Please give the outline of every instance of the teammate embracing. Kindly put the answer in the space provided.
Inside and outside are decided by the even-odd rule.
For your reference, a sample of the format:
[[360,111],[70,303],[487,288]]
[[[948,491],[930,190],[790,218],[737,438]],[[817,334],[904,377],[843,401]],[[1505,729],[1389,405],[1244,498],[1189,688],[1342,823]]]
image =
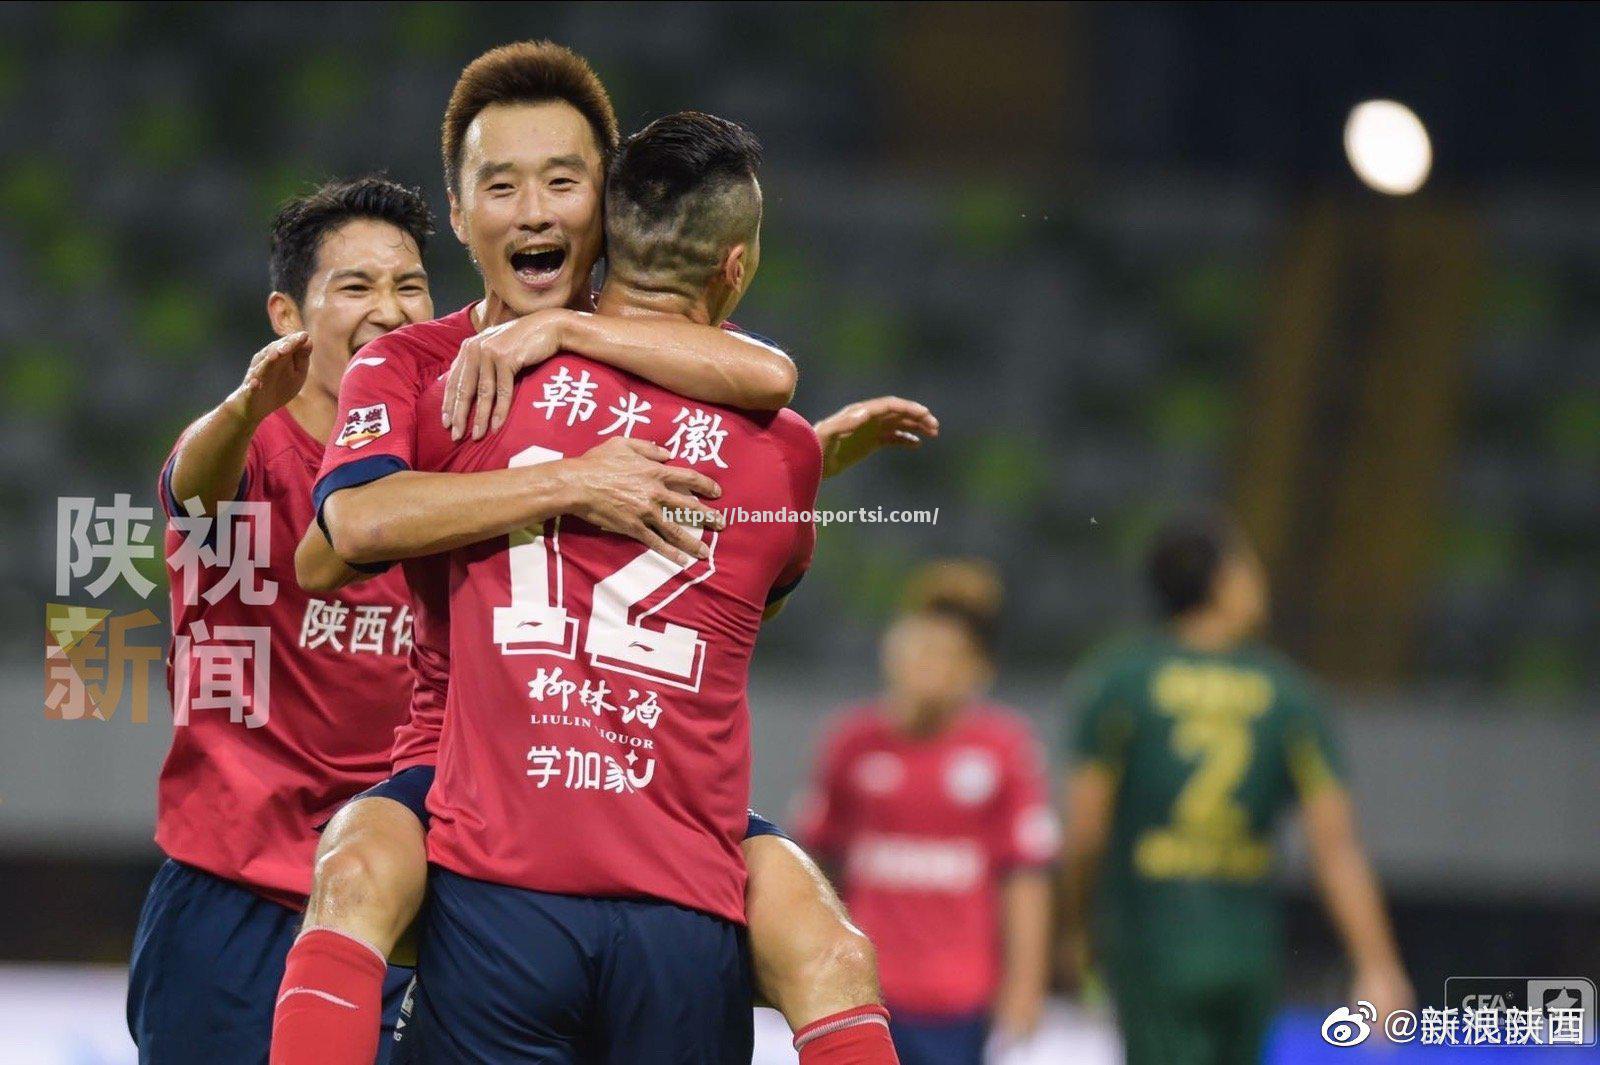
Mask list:
[[[689,493],[713,494],[714,481],[677,466],[644,488],[613,474],[670,457],[668,449],[623,435],[576,457],[479,472],[427,473],[416,464],[415,433],[421,419],[441,418],[442,395],[425,405],[421,394],[455,359],[485,369],[467,388],[482,387],[477,431],[495,427],[510,397],[510,375],[565,348],[599,358],[686,395],[743,409],[777,409],[792,391],[793,369],[782,356],[727,331],[685,320],[590,314],[589,273],[601,246],[600,189],[617,127],[603,88],[579,56],[546,42],[494,49],[469,66],[458,83],[444,123],[444,155],[455,231],[471,250],[485,280],[486,298],[455,314],[393,334],[353,367],[341,386],[341,438],[331,445],[318,488],[319,513],[332,543],[314,526],[301,544],[299,573],[313,587],[333,587],[359,576],[344,560],[366,568],[402,558],[416,611],[418,687],[410,726],[397,735],[393,779],[344,810],[325,835],[306,927],[285,974],[274,1038],[274,1062],[369,1060],[377,1031],[377,989],[382,962],[418,909],[423,891],[425,799],[443,716],[442,647],[446,571],[429,555],[534,527],[560,512],[639,539],[676,564],[704,551],[696,533],[660,518],[663,507],[693,513],[699,505]],[[757,835],[744,841],[755,967],[761,991],[790,1019],[808,1062],[883,1032],[871,946],[849,923],[815,866],[781,836]],[[818,426],[829,439],[830,473],[882,443],[908,443],[937,427],[921,406],[889,398],[851,407]],[[894,1060],[886,1038],[862,1061]],[[655,510],[641,521],[640,504]]]
[[[286,204],[272,225],[268,319],[281,338],[255,354],[240,386],[183,432],[160,473],[158,492],[169,519],[166,541],[174,636],[168,678],[176,725],[158,786],[157,842],[168,857],[149,889],[136,932],[129,979],[128,1023],[142,1062],[266,1062],[274,1001],[310,889],[317,828],[353,795],[389,775],[395,728],[408,719],[414,683],[406,658],[412,642],[412,599],[398,573],[342,590],[301,591],[293,552],[312,516],[312,486],[327,443],[336,435],[339,379],[352,359],[372,359],[371,346],[388,332],[432,318],[432,303],[421,255],[433,224],[419,193],[377,176],[330,183]],[[657,463],[637,459],[619,469],[596,470],[570,493],[568,506],[600,507],[621,487],[634,499],[610,506],[618,521],[658,516],[649,491],[674,474]],[[382,1026],[392,1028],[410,969],[378,968]],[[668,350],[657,362],[665,367],[699,355]]]
[[[450,556],[450,681],[427,848],[434,868],[424,920],[415,1013],[404,1035],[424,1060],[518,1062],[748,1062],[751,1051],[751,972],[744,938],[746,806],[750,783],[748,667],[762,619],[794,587],[810,563],[816,532],[810,520],[711,526],[696,556],[674,560],[578,521],[566,520],[454,551]],[[696,401],[582,358],[562,354],[520,377],[505,426],[486,439],[452,444],[438,422],[419,426],[418,459],[421,467],[473,471],[557,460],[613,436],[655,442],[688,468],[717,472],[721,506],[771,514],[810,512],[822,471],[815,431],[793,411],[756,414]],[[610,166],[606,189],[607,275],[596,310],[614,316],[721,324],[753,280],[759,263],[759,147],[741,127],[707,115],[682,113],[659,119],[624,143]],[[443,401],[443,381],[424,394]]]

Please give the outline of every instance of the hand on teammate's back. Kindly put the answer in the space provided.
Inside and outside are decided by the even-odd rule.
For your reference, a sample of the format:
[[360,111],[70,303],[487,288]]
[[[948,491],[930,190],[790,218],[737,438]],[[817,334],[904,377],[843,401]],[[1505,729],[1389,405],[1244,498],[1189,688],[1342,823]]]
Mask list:
[[481,440],[487,432],[498,430],[508,415],[517,374],[553,356],[560,348],[558,325],[562,311],[545,309],[482,331],[463,342],[449,372],[441,416],[453,439],[460,440],[466,434],[470,420],[472,440]]
[[719,512],[705,507],[697,497],[717,498],[722,488],[710,478],[689,469],[666,465],[670,452],[654,443],[628,438],[614,438],[573,460],[579,494],[569,513],[604,530],[633,538],[679,564],[708,556],[699,528],[722,528],[725,522]]
[[938,420],[927,407],[920,403],[894,396],[884,396],[851,404],[814,425],[823,449],[823,478],[837,475],[883,447],[915,448],[920,446],[924,437],[937,437],[939,430]]
[[286,335],[264,347],[253,356],[244,379],[226,401],[246,423],[256,425],[297,395],[305,383],[309,370],[311,344],[308,333],[301,331]]

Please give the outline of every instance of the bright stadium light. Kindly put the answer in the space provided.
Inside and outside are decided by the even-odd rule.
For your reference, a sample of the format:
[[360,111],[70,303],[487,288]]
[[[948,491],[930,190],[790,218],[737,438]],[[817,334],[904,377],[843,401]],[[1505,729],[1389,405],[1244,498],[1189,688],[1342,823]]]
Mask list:
[[1429,176],[1432,160],[1432,147],[1426,128],[1413,111],[1397,101],[1380,99],[1363,102],[1351,111],[1344,130],[1344,146],[1351,166],[1364,183],[1375,190],[1390,195],[1408,195],[1418,190]]

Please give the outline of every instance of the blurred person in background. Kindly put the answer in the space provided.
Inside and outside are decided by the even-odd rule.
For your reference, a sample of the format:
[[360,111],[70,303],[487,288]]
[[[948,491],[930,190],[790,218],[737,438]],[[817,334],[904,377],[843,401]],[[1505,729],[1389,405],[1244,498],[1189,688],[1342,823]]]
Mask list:
[[1360,843],[1342,769],[1324,719],[1321,699],[1296,667],[1251,640],[1268,616],[1268,588],[1261,564],[1239,528],[1222,514],[1199,512],[1174,517],[1159,531],[1147,556],[1148,577],[1164,623],[1160,632],[1092,663],[1078,679],[1079,715],[1066,797],[1062,956],[1070,985],[1084,976],[1091,946],[1109,981],[1130,1065],[1229,1065],[1260,1061],[1279,986],[1281,936],[1273,834],[1279,815],[1296,805],[1308,840],[1314,875],[1355,970],[1354,997],[1375,1003],[1380,1015],[1412,1005],[1412,997],[1377,881]]
[[928,565],[910,583],[902,610],[886,632],[882,646],[883,693],[877,700],[845,712],[829,729],[800,817],[802,836],[820,859],[836,868],[847,907],[875,945],[897,1050],[906,1065],[961,1065],[981,1062],[991,1031],[1002,1041],[1026,1040],[1038,1025],[1048,978],[1050,878],[1058,837],[1039,750],[1031,728],[1018,714],[983,701],[994,674],[994,641],[1003,592],[994,566],[981,561],[947,561]]

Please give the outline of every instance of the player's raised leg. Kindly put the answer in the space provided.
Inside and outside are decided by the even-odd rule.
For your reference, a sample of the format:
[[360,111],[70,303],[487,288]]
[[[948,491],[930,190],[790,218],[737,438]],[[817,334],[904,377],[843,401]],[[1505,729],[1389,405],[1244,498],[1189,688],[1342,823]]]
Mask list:
[[778,1009],[791,1026],[802,1065],[880,1065],[897,1062],[879,986],[875,953],[869,939],[853,925],[824,873],[800,847],[753,815],[751,832],[742,846],[749,875],[746,904],[756,989],[761,999]]
[[272,1027],[272,1062],[362,1062],[375,1060],[394,1019],[385,1024],[382,991],[385,962],[420,909],[426,886],[425,799],[432,768],[417,767],[401,772],[345,806],[327,827],[319,846],[314,883],[301,934],[288,954]]

